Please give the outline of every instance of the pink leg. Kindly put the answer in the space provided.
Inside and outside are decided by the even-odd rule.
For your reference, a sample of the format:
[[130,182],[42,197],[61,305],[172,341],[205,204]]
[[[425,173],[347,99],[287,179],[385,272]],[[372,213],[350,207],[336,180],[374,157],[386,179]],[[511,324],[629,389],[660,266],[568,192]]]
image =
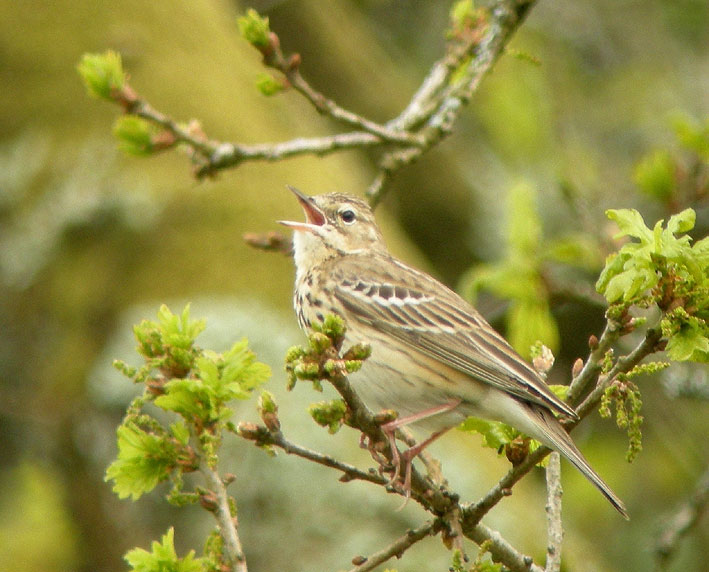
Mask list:
[[396,429],[421,420],[443,413],[453,410],[462,402],[458,399],[417,413],[406,417],[398,418],[386,424],[382,425],[382,429],[387,436],[392,453],[392,459],[395,469],[390,484],[394,483],[400,477],[401,465],[401,461],[404,460],[405,476],[403,485],[405,494],[408,498],[411,488],[411,479],[412,465],[414,458],[435,440],[446,432],[449,428],[444,429],[436,432],[420,443],[409,448],[404,453],[400,453],[396,445],[395,435]]
[[429,445],[449,430],[451,427],[447,427],[432,434],[428,438],[403,452],[401,456],[405,463],[405,477],[403,486],[405,495],[408,499],[411,489],[411,482],[412,464],[415,457],[420,453]]

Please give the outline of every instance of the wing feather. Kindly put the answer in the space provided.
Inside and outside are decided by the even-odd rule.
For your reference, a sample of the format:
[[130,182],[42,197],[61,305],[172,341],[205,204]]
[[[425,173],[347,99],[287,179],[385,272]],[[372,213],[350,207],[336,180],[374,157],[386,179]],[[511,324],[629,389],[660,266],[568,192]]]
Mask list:
[[[514,396],[560,413],[576,417],[574,410],[555,395],[541,378],[481,316],[476,310],[456,294],[430,277],[392,258],[369,258],[360,264],[342,263],[335,273],[342,277],[334,291],[335,296],[348,312],[363,324],[388,334],[418,351],[452,368]],[[390,272],[391,264],[397,265],[397,273]]]

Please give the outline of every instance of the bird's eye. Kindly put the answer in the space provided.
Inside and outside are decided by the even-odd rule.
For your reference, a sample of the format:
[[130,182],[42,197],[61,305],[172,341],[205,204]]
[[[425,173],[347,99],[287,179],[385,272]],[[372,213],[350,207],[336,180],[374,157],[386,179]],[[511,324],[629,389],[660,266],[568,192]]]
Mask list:
[[339,215],[342,221],[346,224],[351,224],[355,222],[356,218],[355,212],[351,210],[347,209],[339,213]]

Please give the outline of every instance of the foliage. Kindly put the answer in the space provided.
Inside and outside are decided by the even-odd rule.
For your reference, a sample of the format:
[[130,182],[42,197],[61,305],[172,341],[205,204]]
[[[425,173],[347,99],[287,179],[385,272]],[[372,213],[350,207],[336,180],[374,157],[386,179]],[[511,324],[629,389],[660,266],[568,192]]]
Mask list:
[[479,432],[483,437],[483,445],[501,452],[505,445],[510,443],[519,436],[519,431],[506,424],[499,422],[470,417],[465,420],[460,426],[460,429],[467,432]]
[[346,411],[346,404],[340,399],[331,401],[314,403],[310,405],[309,412],[316,423],[323,427],[327,427],[329,432],[333,434],[337,432],[343,423]]
[[262,17],[254,9],[249,9],[244,16],[238,18],[237,23],[242,37],[256,48],[261,49],[267,47],[270,43],[270,34],[269,21],[268,17]]
[[[559,348],[559,335],[557,325],[550,309],[550,292],[545,283],[545,265],[548,260],[579,260],[578,254],[590,251],[588,243],[577,237],[570,236],[558,241],[543,241],[541,221],[535,205],[536,193],[530,185],[520,184],[511,189],[508,196],[509,211],[506,235],[507,242],[504,258],[493,263],[480,265],[466,275],[464,288],[474,296],[478,290],[484,289],[509,301],[506,320],[508,338],[512,346],[523,355],[530,356],[530,348],[539,340],[554,351]],[[586,254],[580,260],[588,260],[590,255]]]
[[120,116],[114,125],[113,133],[119,142],[119,149],[128,154],[136,156],[146,156],[150,154],[154,151],[153,137],[154,137],[154,128],[144,119],[132,115]]
[[[123,421],[117,430],[118,442],[118,457],[106,470],[106,480],[113,481],[113,491],[121,498],[130,497],[134,500],[151,491],[161,482],[172,480],[173,487],[167,498],[169,502],[178,506],[199,501],[208,510],[217,512],[220,501],[227,507],[231,501],[219,497],[222,491],[197,487],[192,491],[184,491],[183,475],[199,471],[203,473],[208,483],[218,464],[218,453],[224,431],[233,428],[231,402],[250,398],[258,387],[270,377],[270,368],[256,360],[245,339],[235,343],[229,350],[221,354],[195,346],[196,337],[205,329],[205,321],[191,319],[188,305],[181,314],[174,314],[164,305],[159,309],[157,321],[145,320],[133,328],[139,351],[146,363],[140,368],[131,368],[122,362],[116,362],[117,368],[137,383],[144,385],[144,392],[132,402]],[[160,543],[153,542],[152,553],[138,549],[128,552],[126,559],[134,569],[142,572],[161,571],[190,572],[207,569],[207,560],[215,568],[219,563],[219,551],[211,550],[207,559],[195,559],[191,551],[183,560],[176,557],[173,545],[173,532],[171,528]],[[143,410],[151,403],[175,419],[168,426]],[[262,407],[275,411],[275,404],[262,395]],[[222,521],[220,529],[224,535]]]
[[[249,398],[268,374],[266,366],[255,363],[244,341],[222,355],[196,348],[188,326],[198,326],[184,312],[181,318],[166,311],[159,324],[149,322],[135,331],[147,364],[136,371],[121,363],[119,369],[146,387],[143,395],[134,401],[118,433],[119,453],[107,474],[119,496],[137,498],[165,480],[173,480],[172,502],[198,501],[216,514],[218,501],[213,490],[182,494],[183,473],[215,470],[223,430],[232,430],[230,400]],[[706,245],[690,247],[688,237],[677,237],[691,229],[688,210],[670,219],[667,228],[646,229],[641,217],[614,212],[623,232],[639,241],[624,246],[607,263],[598,285],[612,305],[607,314],[609,327],[619,333],[610,342],[640,326],[640,321],[630,317],[630,308],[656,305],[662,312],[660,329],[671,358],[707,362]],[[454,110],[466,101],[480,77],[471,73],[471,64],[488,45],[481,42],[484,33],[499,26],[492,11],[476,10],[471,0],[461,0],[452,7],[448,51],[443,83],[418,93],[444,93],[451,97],[417,101],[408,108],[430,110],[427,115],[400,118],[382,126],[347,112],[311,89],[297,73],[300,56],[283,57],[268,20],[250,9],[238,22],[242,36],[262,53],[266,65],[284,73],[283,81],[264,74],[257,81],[258,90],[269,96],[293,85],[324,113],[389,146],[402,145],[403,154],[388,153],[382,163],[382,181],[391,176],[395,166],[407,164],[450,131]],[[590,239],[572,236],[559,241],[544,240],[531,187],[521,185],[511,192],[506,259],[479,271],[473,278],[474,288],[484,287],[511,301],[506,324],[514,346],[524,353],[539,338],[555,349],[559,337],[551,306],[545,265],[550,261],[579,264],[586,270],[597,269],[599,247]],[[303,151],[282,144],[289,151],[280,156],[263,146],[256,150],[235,144],[231,162],[223,159],[229,146],[218,148],[200,132],[186,130],[138,100],[126,84],[119,57],[109,52],[103,56],[86,56],[78,68],[91,94],[123,104],[125,113],[113,129],[124,151],[138,155],[150,154],[161,145],[156,136],[167,134],[166,147],[179,140],[191,148],[191,158],[203,154],[197,177],[256,157],[273,160]],[[308,346],[290,349],[286,362],[291,387],[298,379],[309,379],[318,390],[322,380],[340,381],[359,369],[371,350],[365,345],[340,353],[345,326],[334,317],[309,337]],[[618,426],[628,429],[630,458],[640,450],[641,396],[631,377],[660,368],[633,366],[631,356],[616,358],[607,344],[594,355],[594,346],[587,362],[605,375],[591,391],[602,390],[601,411],[609,414],[615,404]],[[678,182],[684,174],[673,154],[656,150],[637,166],[636,181],[644,191],[668,205],[676,204]],[[535,448],[510,428],[500,424],[469,420],[468,428],[483,433],[485,444],[505,451],[517,467]],[[269,392],[262,392],[258,408],[265,426],[246,427],[243,436],[250,432],[264,448],[283,445],[275,402]],[[178,569],[172,530],[149,552],[134,551],[146,566],[191,571],[192,552]],[[335,433],[352,412],[348,401],[338,400],[311,405],[311,416]],[[683,146],[706,159],[706,131],[684,124],[676,133]],[[167,427],[142,411],[150,403],[178,420]],[[427,125],[425,132],[389,130],[396,125]],[[345,145],[333,137],[329,148],[316,147],[318,155]],[[639,359],[661,347],[651,344],[639,347]],[[453,569],[464,570],[462,553],[454,554]],[[212,563],[219,562],[222,546],[215,540]],[[476,561],[475,569],[498,569],[496,565]],[[518,2],[517,18],[527,12],[526,2]],[[149,121],[130,114],[139,106]],[[374,184],[369,195],[376,198],[380,189]],[[156,125],[165,131],[152,132]],[[349,468],[344,477],[353,478]]]
[[121,56],[116,52],[110,50],[102,54],[84,54],[76,68],[78,72],[84,82],[89,94],[95,97],[109,100],[113,99],[116,93],[124,88],[126,76],[122,66]]
[[691,208],[670,217],[665,227],[660,220],[651,229],[646,226],[641,215],[636,210],[609,210],[606,215],[618,224],[620,231],[615,238],[632,238],[618,252],[610,255],[596,285],[599,292],[605,296],[609,303],[625,308],[632,306],[647,307],[655,304],[664,312],[661,324],[663,334],[667,339],[667,350],[670,357],[678,361],[709,361],[709,251],[709,237],[695,242],[686,233],[693,229],[696,215]]
[[709,118],[702,124],[682,114],[675,114],[672,121],[676,143],[672,149],[661,148],[650,151],[637,163],[634,172],[634,181],[642,192],[666,205],[673,211],[680,210],[682,205],[691,205],[709,193]]
[[153,541],[151,545],[151,552],[137,548],[130,551],[125,555],[125,559],[135,572],[205,572],[208,566],[206,559],[194,558],[194,551],[190,551],[184,558],[178,558],[174,547],[174,528],[170,528],[162,538],[161,542]]
[[321,380],[340,375],[345,375],[356,372],[361,368],[362,364],[371,354],[371,347],[367,344],[357,344],[348,349],[341,358],[338,353],[344,339],[345,326],[343,320],[338,316],[330,314],[326,316],[322,324],[313,325],[314,332],[308,336],[309,347],[295,346],[288,350],[285,361],[289,380],[287,388],[292,389],[298,379],[312,381],[316,390],[322,391]]

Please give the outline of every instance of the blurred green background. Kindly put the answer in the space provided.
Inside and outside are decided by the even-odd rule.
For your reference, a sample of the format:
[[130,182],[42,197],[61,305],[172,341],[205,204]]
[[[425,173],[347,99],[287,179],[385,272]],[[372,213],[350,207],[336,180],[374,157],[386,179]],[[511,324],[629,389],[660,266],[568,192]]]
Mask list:
[[[275,375],[267,387],[278,396],[285,432],[295,440],[368,467],[369,458],[356,447],[358,436],[345,429],[333,439],[311,422],[304,408],[322,397],[303,385],[287,396],[281,364],[286,347],[303,340],[290,309],[293,270],[289,258],[247,248],[241,234],[278,229],[273,220],[301,216],[285,184],[313,193],[339,190],[362,194],[377,170],[373,151],[248,164],[197,184],[191,177],[187,157],[177,152],[142,160],[120,155],[110,131],[118,110],[87,96],[74,69],[83,52],[120,51],[132,86],[157,108],[179,120],[199,118],[211,138],[259,143],[337,132],[293,92],[266,99],[253,87],[261,69],[258,53],[237,35],[236,16],[250,6],[268,16],[286,51],[303,54],[302,72],[314,85],[346,107],[382,121],[397,115],[442,50],[450,3],[409,0],[258,1],[248,5],[222,0],[49,2],[0,0],[0,560],[13,572],[106,571],[126,569],[120,557],[134,545],[145,547],[175,522],[178,552],[197,547],[211,523],[199,508],[176,510],[155,493],[135,503],[117,501],[102,476],[115,451],[115,428],[134,389],[111,368],[112,358],[135,360],[130,325],[153,315],[164,301],[176,312],[191,300],[193,316],[210,320],[201,346],[222,349],[245,334]],[[522,182],[534,190],[546,238],[577,231],[608,238],[605,208],[637,207],[650,223],[669,214],[672,206],[644,195],[632,181],[636,163],[657,148],[679,153],[672,126],[678,115],[703,123],[709,114],[709,4],[702,0],[568,0],[539,2],[510,46],[540,59],[541,65],[503,56],[463,114],[453,136],[398,176],[377,215],[393,251],[456,287],[471,267],[503,256],[508,190]],[[577,473],[564,464],[566,556],[569,570],[649,570],[655,536],[707,466],[709,425],[706,401],[675,397],[665,390],[672,378],[707,383],[707,368],[675,367],[664,379],[643,380],[645,450],[632,466],[624,463],[625,435],[598,418],[585,422],[574,436],[591,461],[627,504],[633,520],[624,523]],[[335,570],[349,568],[350,558],[382,548],[424,517],[413,503],[396,513],[400,500],[362,483],[339,484],[334,473],[285,456],[271,459],[247,443],[234,442],[226,469],[238,474],[234,488],[248,561],[252,570]],[[472,437],[453,432],[434,448],[453,487],[474,501],[506,471],[506,463]],[[526,552],[540,556],[545,548],[542,472],[526,479],[485,521]],[[561,380],[602,324],[602,308],[564,295],[550,298],[561,336],[557,374]],[[437,538],[424,541],[393,566],[402,571],[446,569],[450,559]],[[706,518],[681,546],[671,570],[702,570],[709,540]],[[500,327],[504,304],[488,295],[480,299],[481,310]],[[707,234],[707,197],[691,203],[698,212],[698,234]],[[254,403],[245,403],[239,418],[256,420]],[[573,277],[582,288],[594,282],[591,271]]]

